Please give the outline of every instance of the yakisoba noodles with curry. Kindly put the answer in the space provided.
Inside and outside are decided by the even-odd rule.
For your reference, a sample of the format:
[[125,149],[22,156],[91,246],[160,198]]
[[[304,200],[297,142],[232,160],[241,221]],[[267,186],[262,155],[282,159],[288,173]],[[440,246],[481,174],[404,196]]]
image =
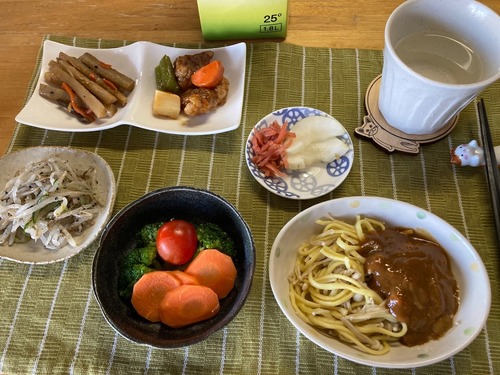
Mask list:
[[459,289],[451,270],[449,259],[444,249],[436,243],[420,236],[413,229],[390,228],[380,221],[370,218],[357,216],[353,224],[332,218],[316,221],[323,227],[322,232],[311,237],[309,241],[300,246],[293,273],[289,277],[289,291],[291,303],[295,311],[302,320],[325,333],[370,354],[379,355],[387,353],[390,349],[390,344],[397,342],[407,346],[419,345],[442,336],[453,326],[453,318],[458,309],[459,299]]

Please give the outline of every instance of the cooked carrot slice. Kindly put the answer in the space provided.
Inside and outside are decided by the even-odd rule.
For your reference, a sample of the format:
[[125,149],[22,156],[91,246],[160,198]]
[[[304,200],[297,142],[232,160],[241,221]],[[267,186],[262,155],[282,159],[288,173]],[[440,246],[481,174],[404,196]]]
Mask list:
[[131,302],[134,308],[140,316],[152,322],[156,322],[160,321],[160,304],[167,293],[182,285],[181,282],[171,272],[165,271],[154,271],[145,274],[137,281],[133,288]]
[[64,82],[62,84],[62,88],[67,92],[70,98],[71,106],[75,112],[86,118],[89,122],[93,122],[95,119],[92,112],[90,111],[88,112],[84,110],[79,107],[76,101],[76,96],[74,92],[69,85]]
[[200,284],[211,288],[218,296],[220,299],[226,297],[233,288],[237,275],[237,271],[231,257],[215,249],[205,249],[199,253],[196,257],[188,266],[185,270],[186,274],[193,276],[198,280]]
[[166,271],[169,272],[180,281],[182,285],[198,285],[200,284],[198,280],[193,276],[186,273],[180,270],[174,270],[170,271]]
[[179,328],[211,318],[218,312],[220,308],[218,296],[213,290],[205,286],[199,285],[182,285],[167,293],[161,302],[160,307],[161,322],[173,328]]
[[203,88],[214,88],[222,81],[224,72],[224,68],[221,61],[215,60],[202,67],[192,74],[191,81],[195,86]]

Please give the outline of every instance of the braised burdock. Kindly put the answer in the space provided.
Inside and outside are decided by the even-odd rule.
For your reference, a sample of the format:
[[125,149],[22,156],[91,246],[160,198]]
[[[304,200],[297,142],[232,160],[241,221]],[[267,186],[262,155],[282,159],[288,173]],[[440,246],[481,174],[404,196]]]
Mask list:
[[77,117],[82,122],[90,123],[98,119],[113,116],[117,110],[117,106],[122,107],[127,104],[127,95],[135,88],[135,81],[131,78],[113,68],[110,64],[103,62],[88,52],[77,58],[61,52],[57,59],[49,61],[49,70],[44,74],[44,78],[48,85],[41,84],[39,90],[40,95],[65,107],[67,111]]

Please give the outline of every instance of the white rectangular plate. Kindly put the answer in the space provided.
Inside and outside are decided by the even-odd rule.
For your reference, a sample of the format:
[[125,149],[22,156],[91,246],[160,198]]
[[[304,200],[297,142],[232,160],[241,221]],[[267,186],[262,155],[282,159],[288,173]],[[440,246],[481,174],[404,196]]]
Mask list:
[[[17,122],[36,127],[52,130],[71,132],[80,132],[99,131],[125,124],[164,133],[187,135],[199,135],[214,134],[233,130],[239,127],[241,119],[246,65],[246,43],[240,43],[225,47],[211,48],[214,53],[214,59],[221,60],[225,69],[224,75],[231,82],[226,103],[209,114],[175,119],[153,116],[152,105],[156,86],[154,70],[163,56],[168,55],[173,62],[178,56],[202,52],[204,49],[187,49],[170,47],[148,42],[138,42],[122,47],[106,49],[92,49],[75,47],[50,41],[44,41],[43,52],[39,77],[33,94],[25,106],[16,117]],[[44,82],[43,74],[47,71],[50,60],[55,60],[61,51],[76,58],[88,52],[136,80],[136,88],[129,94],[128,104],[122,108],[112,117],[97,120],[90,124],[83,124],[58,105],[41,97],[38,92],[40,84]]]

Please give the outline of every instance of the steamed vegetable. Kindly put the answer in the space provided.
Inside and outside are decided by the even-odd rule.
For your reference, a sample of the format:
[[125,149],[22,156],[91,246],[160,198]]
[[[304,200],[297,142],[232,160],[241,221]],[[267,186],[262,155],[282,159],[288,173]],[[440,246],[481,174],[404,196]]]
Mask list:
[[159,309],[161,322],[173,328],[179,328],[208,319],[216,315],[220,308],[219,301],[216,293],[210,288],[200,285],[182,285],[166,293],[160,304]]
[[143,244],[148,245],[148,244],[155,245],[156,243],[156,239],[159,228],[164,224],[161,222],[157,223],[154,223],[145,225],[140,231],[139,235],[141,240]]
[[124,260],[123,264],[126,266],[137,264],[142,264],[151,267],[155,267],[157,264],[157,251],[155,245],[148,244],[147,246],[135,248],[127,254]]
[[186,274],[193,276],[198,280],[200,284],[209,287],[217,294],[220,299],[225,298],[229,293],[233,289],[237,274],[236,268],[230,256],[226,255],[219,251],[214,249],[207,249],[200,252],[188,266],[185,271]]
[[217,249],[226,254],[232,257],[236,255],[235,253],[234,242],[232,238],[220,227],[213,223],[205,222],[207,223],[202,223],[196,226],[196,233],[198,241],[198,250],[209,249]]
[[178,278],[174,277],[169,271],[155,271],[144,274],[134,285],[131,300],[132,305],[139,315],[152,322],[156,322],[160,321],[160,304],[167,293],[182,285]]
[[163,268],[156,249],[156,235],[161,223],[153,223],[144,226],[139,233],[138,243],[137,247],[131,250],[124,258],[120,266],[118,284],[120,296],[124,298],[130,298],[134,284],[145,274],[155,270],[159,270]]
[[[138,247],[129,252],[121,263],[119,280],[120,296],[130,300],[137,313],[151,322],[161,322],[173,328],[183,327],[213,317],[219,310],[219,299],[225,298],[234,287],[237,271],[230,255],[226,255],[222,251],[235,255],[234,241],[218,225],[210,223],[201,223],[196,226],[187,221],[176,219],[163,223],[155,223],[144,226],[138,234]],[[209,245],[217,246],[223,251],[205,248]],[[201,251],[192,259],[196,250]],[[187,267],[179,267],[187,262]]]
[[166,271],[169,272],[180,281],[182,285],[199,285],[199,282],[195,277],[191,276],[180,270],[174,270],[170,271]]
[[161,268],[161,266],[157,259],[157,253],[155,245],[148,245],[146,246],[136,248],[129,252],[122,262],[119,273],[119,295],[125,298],[130,298],[134,284],[145,274]]
[[119,288],[119,295],[123,298],[129,299],[131,297],[134,285],[142,276],[150,272],[154,271],[154,269],[144,264],[136,263],[138,264],[132,263],[127,266],[122,268],[120,271],[118,284]]

